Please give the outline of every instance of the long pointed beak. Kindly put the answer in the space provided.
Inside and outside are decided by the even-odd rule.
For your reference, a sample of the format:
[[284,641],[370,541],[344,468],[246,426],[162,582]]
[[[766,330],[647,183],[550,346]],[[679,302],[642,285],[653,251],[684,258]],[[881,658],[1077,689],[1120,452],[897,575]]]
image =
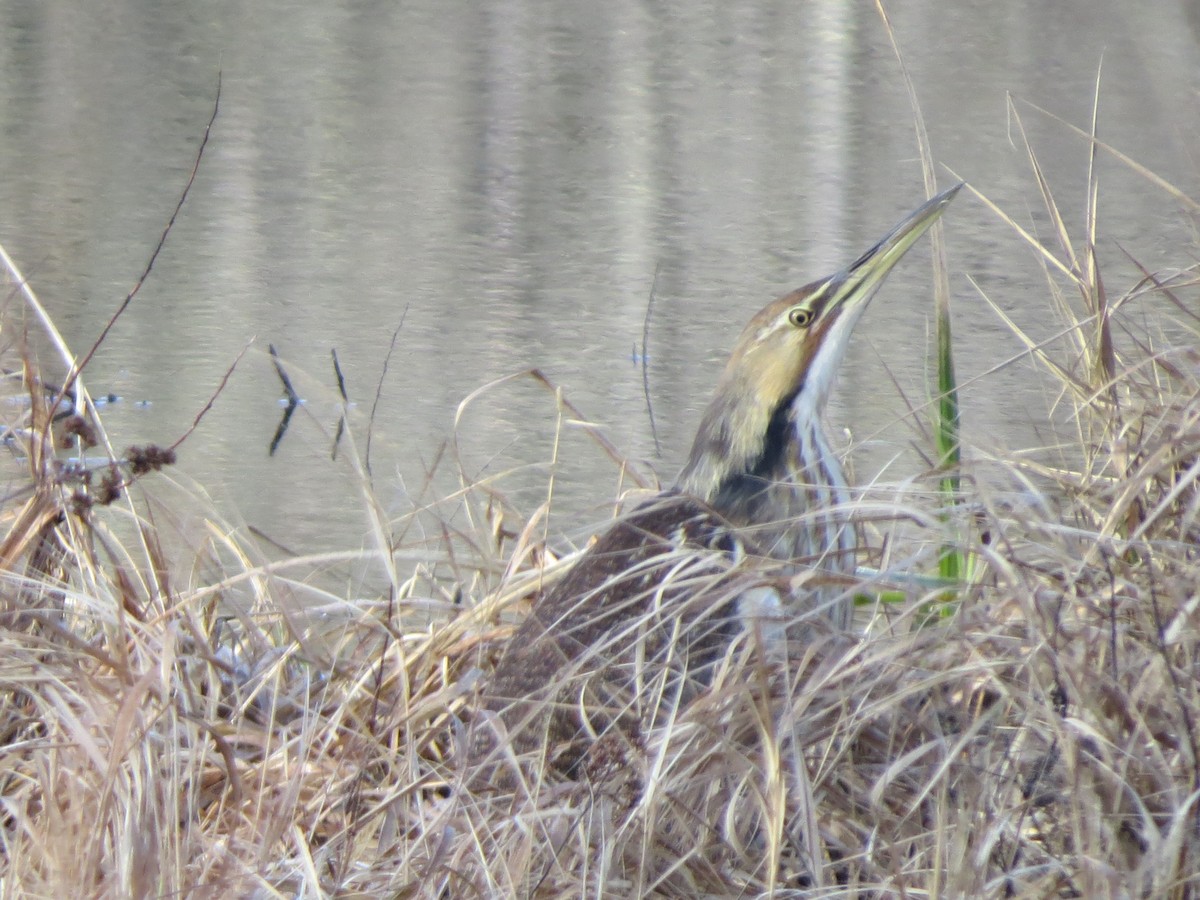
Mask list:
[[929,200],[896,225],[887,235],[850,265],[830,278],[828,283],[831,294],[830,308],[840,307],[846,304],[857,305],[870,298],[886,276],[917,240],[937,221],[954,197],[963,186],[961,182]]

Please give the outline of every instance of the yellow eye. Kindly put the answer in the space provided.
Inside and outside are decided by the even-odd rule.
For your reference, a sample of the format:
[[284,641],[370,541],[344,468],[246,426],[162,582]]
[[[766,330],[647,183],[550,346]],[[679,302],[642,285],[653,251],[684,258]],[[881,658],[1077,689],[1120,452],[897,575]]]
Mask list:
[[789,323],[798,328],[807,328],[813,321],[814,315],[811,309],[803,306],[798,306],[791,309],[788,314]]

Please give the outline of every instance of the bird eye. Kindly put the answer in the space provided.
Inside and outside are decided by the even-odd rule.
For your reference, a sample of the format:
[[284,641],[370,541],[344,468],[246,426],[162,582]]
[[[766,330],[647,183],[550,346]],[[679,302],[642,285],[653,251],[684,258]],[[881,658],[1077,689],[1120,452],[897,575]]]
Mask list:
[[794,326],[800,328],[807,328],[813,320],[814,315],[811,309],[806,307],[799,306],[791,309],[788,314],[789,322]]

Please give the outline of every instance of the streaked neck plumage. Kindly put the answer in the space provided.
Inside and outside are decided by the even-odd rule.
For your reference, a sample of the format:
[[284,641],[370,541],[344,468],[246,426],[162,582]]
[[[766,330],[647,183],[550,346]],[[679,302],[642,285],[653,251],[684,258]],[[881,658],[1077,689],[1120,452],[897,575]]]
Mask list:
[[742,531],[761,552],[779,560],[841,572],[853,570],[854,530],[849,520],[847,480],[839,459],[831,448],[822,423],[822,412],[831,384],[808,383],[773,407],[747,400],[745,393],[735,407],[731,402],[734,392],[719,390],[702,421],[687,463],[675,482],[675,489],[703,500]]

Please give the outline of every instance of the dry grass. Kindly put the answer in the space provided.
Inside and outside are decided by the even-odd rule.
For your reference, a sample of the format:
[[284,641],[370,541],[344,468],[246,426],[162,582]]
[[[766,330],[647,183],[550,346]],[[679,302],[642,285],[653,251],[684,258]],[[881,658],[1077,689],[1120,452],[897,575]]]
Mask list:
[[[34,299],[14,293],[3,323],[9,394],[31,402],[6,407],[12,451],[28,462],[28,483],[0,507],[3,618],[0,622],[0,890],[5,896],[776,897],[891,896],[1193,896],[1200,892],[1200,655],[1200,561],[1200,354],[1125,325],[1178,311],[1194,340],[1197,281],[1192,273],[1150,277],[1116,299],[1105,298],[1091,232],[1077,253],[1061,228],[1059,253],[1030,240],[1044,260],[1074,347],[1036,348],[1073,408],[1078,437],[1068,453],[970,463],[988,470],[987,487],[969,488],[947,523],[934,492],[870,499],[875,544],[889,536],[884,571],[859,589],[904,591],[906,600],[860,609],[867,636],[802,641],[765,656],[743,639],[703,692],[665,717],[644,744],[576,783],[550,774],[512,794],[467,790],[455,761],[465,740],[476,688],[527,602],[564,569],[538,538],[540,522],[516,522],[491,486],[471,485],[410,521],[386,522],[366,490],[363,501],[377,516],[375,551],[273,560],[205,503],[202,491],[172,482],[170,469],[128,482],[156,456],[145,449],[92,471],[65,463],[44,390],[17,334]],[[948,585],[918,586],[911,573],[934,572],[948,534],[955,534],[970,578],[954,587],[953,615],[930,619]],[[387,572],[388,595],[363,599],[322,589],[328,569],[358,559]],[[107,443],[95,418],[73,428],[79,434]]]

